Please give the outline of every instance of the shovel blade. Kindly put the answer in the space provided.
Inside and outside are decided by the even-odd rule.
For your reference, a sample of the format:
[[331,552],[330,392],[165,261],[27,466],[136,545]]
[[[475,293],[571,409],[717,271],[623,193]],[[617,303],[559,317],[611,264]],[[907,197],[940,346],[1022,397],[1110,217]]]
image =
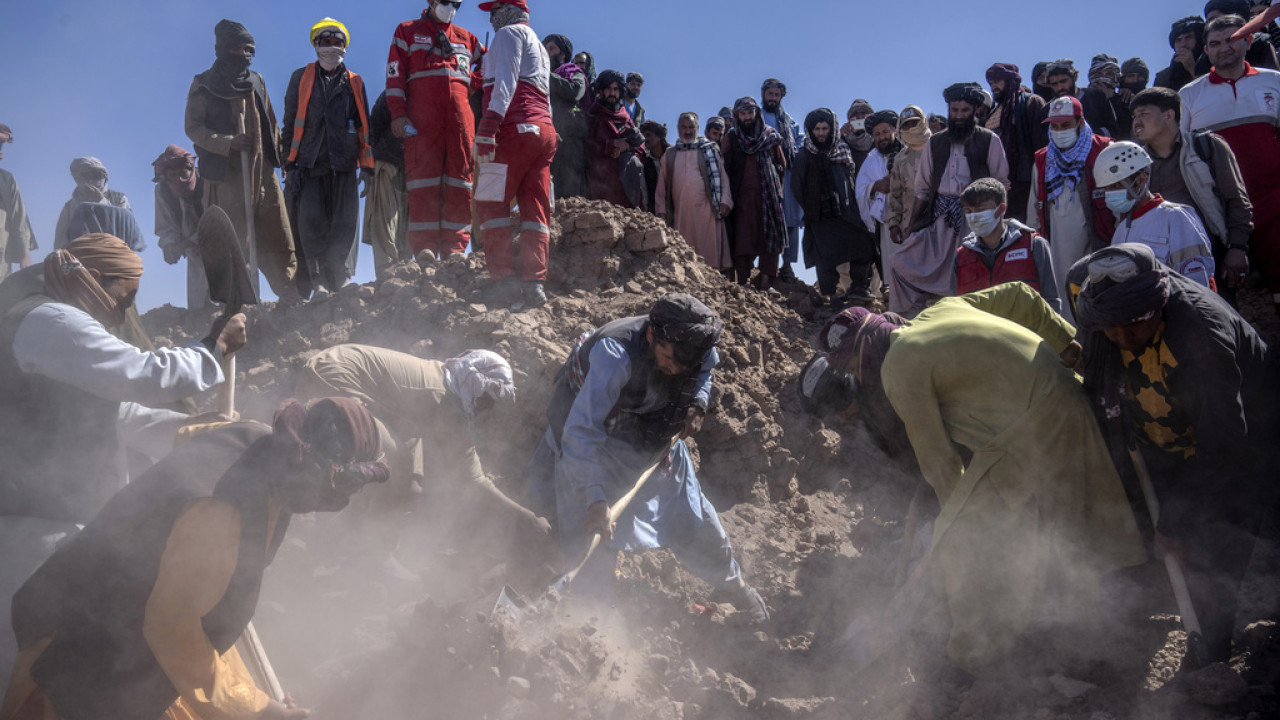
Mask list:
[[237,312],[243,305],[256,305],[258,301],[239,240],[233,224],[223,209],[216,206],[206,208],[197,228],[197,240],[203,261],[211,299],[216,302],[225,304],[229,312]]
[[492,612],[493,615],[504,614],[516,623],[522,620],[528,608],[528,603],[519,593],[509,586],[504,585],[500,592]]

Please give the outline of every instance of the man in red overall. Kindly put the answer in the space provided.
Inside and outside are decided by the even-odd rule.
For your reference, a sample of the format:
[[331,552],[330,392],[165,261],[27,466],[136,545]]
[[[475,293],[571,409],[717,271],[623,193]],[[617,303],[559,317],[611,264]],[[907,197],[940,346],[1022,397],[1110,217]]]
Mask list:
[[[484,197],[486,188],[478,188],[477,208],[492,285],[481,293],[486,304],[514,305],[518,310],[543,305],[547,301],[543,287],[547,272],[551,202],[551,163],[557,147],[557,136],[552,121],[549,100],[550,61],[544,45],[530,27],[527,0],[511,0],[507,2],[482,2],[479,9],[490,12],[496,36],[483,64],[484,112],[476,138],[476,158],[485,177],[485,162],[506,166],[506,180],[500,201]],[[510,211],[512,200],[519,201],[521,223],[518,286]]]
[[471,90],[479,88],[479,75],[471,70],[484,51],[475,35],[451,22],[462,0],[429,0],[429,6],[418,20],[402,22],[395,31],[387,63],[386,100],[393,120],[392,133],[405,140],[405,166],[409,206],[408,242],[420,264],[463,253],[469,243],[471,215],[470,200],[473,183],[474,116],[468,100]]

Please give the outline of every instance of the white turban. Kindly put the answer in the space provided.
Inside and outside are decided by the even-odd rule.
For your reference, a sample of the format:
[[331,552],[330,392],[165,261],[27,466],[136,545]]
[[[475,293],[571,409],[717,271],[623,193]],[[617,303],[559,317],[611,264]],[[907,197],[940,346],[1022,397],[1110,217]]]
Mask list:
[[485,350],[470,350],[445,362],[445,372],[447,389],[460,398],[468,418],[473,417],[477,398],[487,396],[496,401],[515,400],[515,388],[512,369],[506,360],[496,353]]

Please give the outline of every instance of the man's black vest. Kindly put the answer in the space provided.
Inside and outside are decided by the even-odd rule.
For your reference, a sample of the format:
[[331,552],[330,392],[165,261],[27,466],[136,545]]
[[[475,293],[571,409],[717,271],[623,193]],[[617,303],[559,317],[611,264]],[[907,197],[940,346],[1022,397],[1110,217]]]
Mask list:
[[14,355],[14,338],[23,319],[38,306],[55,301],[43,294],[43,265],[36,265],[18,272],[5,281],[6,296],[0,299],[0,516],[18,516],[86,523],[121,486],[117,461],[118,456],[117,421],[120,403],[100,398],[78,388],[42,376],[21,371]]
[[[196,86],[191,92],[206,94],[206,110],[205,125],[218,134],[234,136],[239,133],[237,114],[233,110],[232,99],[217,95],[210,88],[207,79],[213,71],[209,70],[195,77]],[[275,118],[268,111],[268,103],[265,85],[261,75],[255,72],[249,72],[259,117],[259,134],[266,167],[277,168],[281,165],[279,149],[273,140],[276,136]],[[195,148],[199,161],[199,170],[201,177],[209,181],[220,182],[228,179],[229,157],[218,154],[203,148],[197,144]]]
[[682,427],[688,410],[692,406],[702,365],[691,368],[686,375],[673,377],[660,391],[668,396],[666,402],[643,414],[634,412],[644,404],[655,372],[651,346],[647,338],[648,316],[637,316],[613,321],[596,330],[573,351],[557,376],[557,382],[548,411],[548,420],[557,442],[561,442],[566,421],[578,391],[570,378],[580,370],[580,377],[585,377],[590,369],[590,354],[600,339],[609,338],[621,343],[630,360],[630,376],[609,416],[606,429],[611,436],[620,437],[637,446],[655,451],[667,444]]
[[270,428],[254,423],[240,423],[202,433],[118,493],[88,526],[41,567],[13,598],[13,622],[21,649],[52,635],[52,641],[35,662],[31,675],[65,720],[156,720],[180,695],[162,670],[143,635],[145,611],[174,522],[190,501],[212,497],[228,501],[239,509],[242,524],[238,560],[226,593],[201,622],[212,647],[220,654],[232,647],[251,619],[257,604],[263,573],[283,539],[291,516],[282,514],[268,543],[268,493],[265,479],[273,470]]
[[[982,127],[975,127],[974,132],[965,142],[965,156],[969,166],[971,181],[991,176],[988,160],[991,143],[996,139],[995,133]],[[930,212],[950,156],[952,145],[949,131],[944,131],[931,137],[928,145],[932,162],[931,193],[928,212]]]

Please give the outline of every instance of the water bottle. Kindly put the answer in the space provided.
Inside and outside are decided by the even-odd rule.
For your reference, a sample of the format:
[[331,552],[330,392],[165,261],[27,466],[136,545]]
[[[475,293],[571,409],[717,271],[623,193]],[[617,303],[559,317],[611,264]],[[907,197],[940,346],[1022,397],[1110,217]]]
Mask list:
[[418,132],[411,122],[405,125],[404,130],[406,137],[410,137],[417,136]]

